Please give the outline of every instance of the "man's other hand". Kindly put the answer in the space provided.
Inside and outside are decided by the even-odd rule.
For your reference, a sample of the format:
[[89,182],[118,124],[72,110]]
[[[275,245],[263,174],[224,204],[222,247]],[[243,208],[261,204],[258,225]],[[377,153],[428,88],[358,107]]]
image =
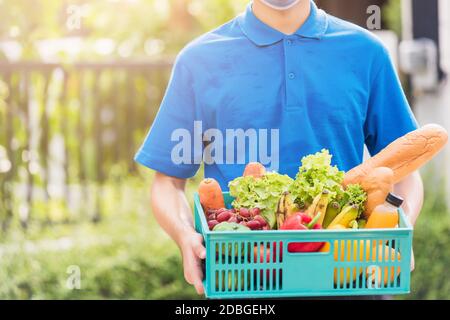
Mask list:
[[202,281],[203,277],[202,264],[201,260],[205,259],[206,255],[206,250],[203,244],[203,240],[202,236],[194,231],[187,233],[183,237],[183,241],[181,242],[180,247],[182,254],[184,272],[184,276],[187,282],[195,287],[196,291],[200,295],[204,294],[204,289]]

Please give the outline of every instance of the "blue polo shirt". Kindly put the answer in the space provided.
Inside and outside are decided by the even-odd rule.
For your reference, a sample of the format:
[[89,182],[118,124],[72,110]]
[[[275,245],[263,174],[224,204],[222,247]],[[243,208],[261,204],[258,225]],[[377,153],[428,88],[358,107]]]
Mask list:
[[[254,15],[250,3],[244,13],[227,23],[191,42],[179,54],[175,62],[170,80],[158,113],[144,142],[135,158],[138,163],[171,176],[182,178],[192,177],[198,170],[202,152],[207,144],[197,137],[212,128],[220,130],[225,138],[227,129],[254,129],[259,133],[278,131],[279,155],[276,163],[266,165],[294,178],[303,156],[327,148],[333,156],[333,162],[342,170],[348,170],[362,162],[364,143],[372,155],[378,152],[395,139],[418,127],[401,87],[399,80],[387,51],[378,39],[365,29],[327,14],[311,2],[311,12],[304,24],[293,35],[286,35],[265,24]],[[205,176],[215,178],[225,190],[228,182],[241,174],[251,155],[261,156],[254,149],[259,149],[264,142],[260,139],[257,146],[251,146],[244,151],[239,150],[232,163],[205,163]],[[190,146],[193,151],[189,154],[176,150],[190,161],[173,161],[174,148],[180,143],[183,132],[191,134]],[[227,140],[217,152],[225,154],[231,142]],[[267,135],[269,153],[275,142]],[[245,155],[245,163],[236,163],[239,156]]]

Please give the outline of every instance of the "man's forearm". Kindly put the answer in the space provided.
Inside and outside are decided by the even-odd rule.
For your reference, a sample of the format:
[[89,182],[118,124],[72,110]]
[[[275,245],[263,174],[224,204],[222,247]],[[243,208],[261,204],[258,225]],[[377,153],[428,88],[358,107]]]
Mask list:
[[414,225],[420,213],[422,206],[424,193],[423,189],[423,185],[421,177],[418,171],[415,171],[394,186],[394,192],[404,198],[404,202],[402,206],[406,214],[410,219],[411,223]]
[[186,231],[193,231],[193,224],[190,206],[184,193],[185,181],[179,179],[173,178],[157,173],[152,187],[151,196],[152,207],[155,217],[160,225],[179,246],[181,243]]

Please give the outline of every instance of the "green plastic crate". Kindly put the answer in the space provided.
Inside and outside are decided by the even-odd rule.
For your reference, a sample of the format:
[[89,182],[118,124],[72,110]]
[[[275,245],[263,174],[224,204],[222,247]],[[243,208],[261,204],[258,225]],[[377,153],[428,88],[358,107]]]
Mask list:
[[[203,235],[206,249],[204,288],[207,298],[248,298],[365,295],[384,295],[405,294],[410,292],[410,267],[413,229],[401,209],[399,228],[392,229],[320,230],[299,231],[293,230],[281,231],[277,230],[233,232],[210,232],[197,193],[194,197],[196,230]],[[315,242],[330,242],[330,252],[290,253],[287,249],[287,244],[293,242]],[[395,250],[395,254],[378,252],[371,244],[375,242],[385,244]],[[225,204],[229,208],[233,199],[228,193],[224,193]],[[372,271],[372,276],[365,276]]]

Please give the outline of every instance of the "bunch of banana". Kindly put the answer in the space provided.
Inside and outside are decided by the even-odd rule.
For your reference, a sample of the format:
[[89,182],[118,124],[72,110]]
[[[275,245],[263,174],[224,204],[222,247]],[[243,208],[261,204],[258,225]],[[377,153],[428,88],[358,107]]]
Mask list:
[[328,204],[324,219],[322,224],[323,228],[327,228],[330,224],[335,218],[339,213],[341,210],[341,206],[338,201],[332,201]]
[[354,227],[352,226],[354,225],[350,226],[351,222],[358,219],[358,206],[356,205],[351,204],[344,207],[340,213],[335,217],[327,227],[328,228],[332,228],[336,225],[340,225],[346,228],[349,227]]
[[277,223],[277,227],[279,228],[283,224],[285,220],[291,216],[291,215],[299,210],[298,208],[293,201],[291,196],[289,192],[284,192],[280,198],[277,207],[276,217]]
[[322,224],[327,210],[328,204],[330,200],[330,193],[328,190],[324,189],[322,192],[315,197],[311,205],[308,207],[307,212],[309,216],[314,217],[320,212],[322,213],[317,222],[321,224]]

